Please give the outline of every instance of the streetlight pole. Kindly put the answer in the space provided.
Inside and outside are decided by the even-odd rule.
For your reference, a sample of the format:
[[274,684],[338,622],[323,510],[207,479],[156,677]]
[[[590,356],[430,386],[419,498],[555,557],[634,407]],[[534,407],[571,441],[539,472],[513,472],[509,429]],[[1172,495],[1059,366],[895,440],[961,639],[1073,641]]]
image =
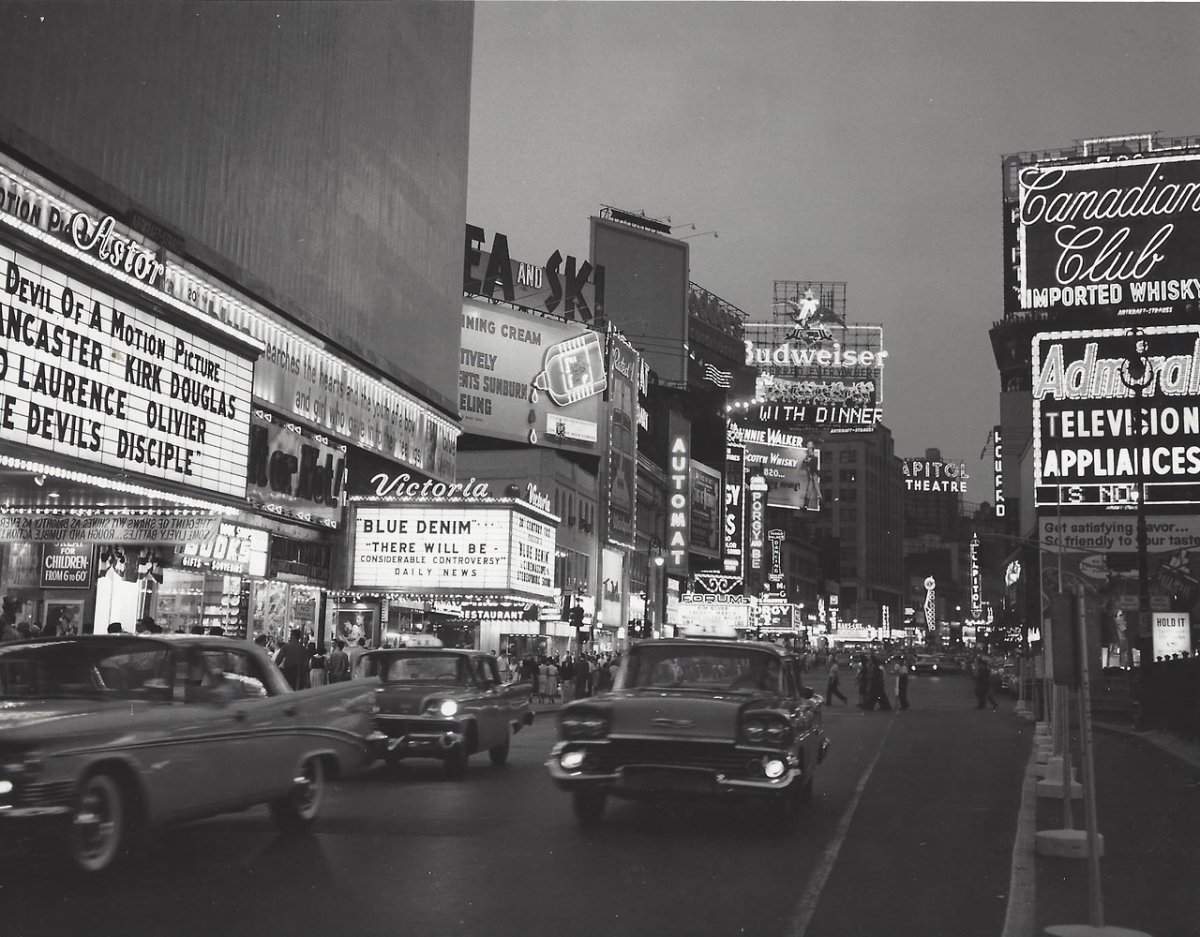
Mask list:
[[1135,728],[1144,728],[1145,718],[1144,698],[1147,688],[1147,667],[1150,655],[1145,652],[1142,635],[1150,630],[1150,608],[1147,529],[1145,511],[1145,469],[1142,450],[1142,428],[1144,391],[1154,377],[1147,354],[1148,344],[1141,329],[1134,327],[1129,330],[1133,341],[1132,354],[1127,357],[1120,371],[1121,382],[1134,394],[1133,434],[1137,456],[1136,467],[1136,539],[1138,582],[1138,619],[1136,640],[1127,640],[1130,650],[1129,663],[1132,667],[1132,650],[1136,642],[1141,656],[1138,681],[1139,690],[1135,708]]

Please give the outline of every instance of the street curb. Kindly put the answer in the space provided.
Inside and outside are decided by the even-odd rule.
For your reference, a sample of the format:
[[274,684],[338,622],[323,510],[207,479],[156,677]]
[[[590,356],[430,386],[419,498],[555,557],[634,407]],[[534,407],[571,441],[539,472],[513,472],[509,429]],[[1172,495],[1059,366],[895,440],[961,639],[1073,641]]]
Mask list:
[[1036,856],[1035,852],[1038,779],[1036,753],[1035,749],[1031,754],[1025,770],[1012,854],[1009,891],[1004,926],[1001,937],[1028,937],[1032,934],[1035,923],[1036,891]]

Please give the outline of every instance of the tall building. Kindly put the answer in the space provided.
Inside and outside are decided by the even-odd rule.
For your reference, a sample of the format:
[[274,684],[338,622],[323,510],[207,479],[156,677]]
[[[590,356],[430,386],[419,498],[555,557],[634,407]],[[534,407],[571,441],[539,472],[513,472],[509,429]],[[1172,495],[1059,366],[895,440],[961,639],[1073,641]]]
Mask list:
[[883,627],[885,613],[891,627],[899,627],[905,594],[903,559],[904,533],[904,479],[901,461],[895,456],[893,435],[882,423],[868,433],[828,435],[821,444],[821,470],[822,510],[813,522],[814,540],[819,544],[837,544],[837,574],[840,620],[844,622],[856,619],[866,627]]
[[[9,283],[26,284],[9,296],[0,372],[0,590],[21,620],[83,632],[152,617],[168,630],[219,628],[226,634],[283,636],[299,627],[315,638],[359,633],[377,642],[390,617],[388,590],[358,588],[346,493],[402,483],[453,483],[459,432],[456,375],[461,319],[462,231],[465,223],[473,6],[464,4],[101,3],[10,4],[0,39],[0,245]],[[37,335],[69,336],[62,344]]]

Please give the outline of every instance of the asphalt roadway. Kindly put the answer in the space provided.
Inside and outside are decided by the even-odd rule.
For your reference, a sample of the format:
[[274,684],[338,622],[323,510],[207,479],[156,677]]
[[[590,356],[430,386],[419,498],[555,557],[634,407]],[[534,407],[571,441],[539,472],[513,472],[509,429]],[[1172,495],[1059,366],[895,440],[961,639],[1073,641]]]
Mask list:
[[[436,763],[412,761],[395,770],[379,766],[332,789],[313,836],[276,836],[264,808],[178,827],[158,835],[146,860],[102,880],[85,880],[17,855],[0,860],[0,934],[9,937],[240,935],[574,937],[1027,937],[1049,925],[1089,923],[1086,862],[1033,858],[1030,831],[1062,825],[1056,802],[1029,798],[1035,729],[1004,696],[997,711],[975,709],[968,677],[914,678],[909,712],[866,712],[839,704],[826,714],[832,749],[816,780],[816,795],[797,832],[774,829],[752,805],[653,807],[615,802],[601,827],[584,833],[575,825],[567,797],[552,786],[543,765],[553,738],[554,706],[541,706],[536,726],[518,735],[504,769],[474,757],[464,779],[447,783]],[[1106,920],[1162,937],[1197,937],[1198,771],[1165,754],[1146,737],[1096,733],[1100,820],[1109,853],[1103,861]]]

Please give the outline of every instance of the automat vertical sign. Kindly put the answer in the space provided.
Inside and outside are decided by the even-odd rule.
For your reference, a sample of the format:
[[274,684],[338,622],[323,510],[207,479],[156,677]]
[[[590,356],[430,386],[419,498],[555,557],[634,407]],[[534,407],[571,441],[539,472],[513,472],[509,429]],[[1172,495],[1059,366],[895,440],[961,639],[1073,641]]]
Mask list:
[[666,530],[667,538],[667,568],[671,574],[687,576],[689,567],[690,517],[690,421],[675,412],[670,412],[668,420],[668,506]]

